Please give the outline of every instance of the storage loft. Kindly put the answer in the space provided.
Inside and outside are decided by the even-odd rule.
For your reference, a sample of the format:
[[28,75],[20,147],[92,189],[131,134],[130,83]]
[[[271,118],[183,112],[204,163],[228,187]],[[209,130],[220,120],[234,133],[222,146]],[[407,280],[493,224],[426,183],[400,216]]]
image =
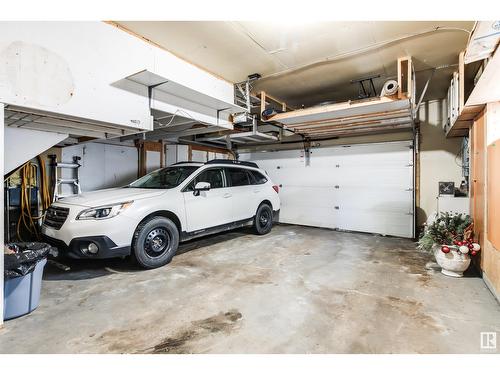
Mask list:
[[286,129],[310,138],[332,136],[340,136],[350,134],[360,134],[401,129],[412,128],[413,121],[411,100],[407,98],[400,99],[393,97],[381,97],[364,100],[351,101],[323,106],[312,107],[274,115],[267,120],[282,124]]
[[[414,116],[414,104],[413,100],[415,88],[411,57],[398,58],[398,85],[397,92],[391,95],[375,97],[301,109],[274,114],[264,121],[280,124],[286,129],[309,138],[318,138],[375,133],[405,129],[412,129]],[[261,101],[265,104],[266,93],[261,93]],[[287,108],[286,104],[282,103],[282,109]]]
[[[500,98],[500,90],[498,82],[500,81],[498,70],[500,66],[500,54],[497,50],[493,56],[485,58],[480,56],[474,56],[471,51],[469,56],[467,51],[462,51],[459,56],[458,66],[458,71],[453,74],[448,91],[448,106],[447,110],[448,114],[444,129],[447,137],[461,137],[469,135],[469,130],[472,126],[475,119],[478,117],[485,107],[484,102],[484,97],[486,93]],[[469,49],[474,52],[474,45]]]

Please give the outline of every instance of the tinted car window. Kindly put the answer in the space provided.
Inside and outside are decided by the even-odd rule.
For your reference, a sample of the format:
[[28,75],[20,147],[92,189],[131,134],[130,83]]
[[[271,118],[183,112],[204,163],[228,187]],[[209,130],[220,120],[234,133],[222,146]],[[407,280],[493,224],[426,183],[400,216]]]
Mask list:
[[231,186],[235,187],[240,186],[250,185],[251,183],[251,177],[247,170],[238,168],[227,168],[226,171],[228,175],[228,178],[231,183]]
[[268,180],[263,174],[257,171],[249,171],[253,178],[253,184],[263,184],[267,182]]
[[204,171],[194,178],[189,184],[186,190],[194,190],[195,185],[199,182],[206,182],[210,183],[212,189],[220,188],[224,187],[223,172],[221,168],[211,168],[213,169],[208,169]]
[[133,188],[165,189],[174,188],[180,184],[198,168],[197,166],[183,166],[181,167],[169,167],[157,170],[150,173],[133,182],[126,187]]

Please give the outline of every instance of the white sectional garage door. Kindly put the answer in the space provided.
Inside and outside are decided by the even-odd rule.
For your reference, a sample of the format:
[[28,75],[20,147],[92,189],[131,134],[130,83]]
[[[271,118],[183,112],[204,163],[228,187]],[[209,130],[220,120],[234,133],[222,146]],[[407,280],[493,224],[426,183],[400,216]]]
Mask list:
[[314,148],[307,155],[304,150],[292,150],[241,154],[240,159],[256,161],[269,174],[272,180],[280,186],[281,210],[279,222],[382,234],[412,238],[414,234],[413,161],[413,150],[411,141]]

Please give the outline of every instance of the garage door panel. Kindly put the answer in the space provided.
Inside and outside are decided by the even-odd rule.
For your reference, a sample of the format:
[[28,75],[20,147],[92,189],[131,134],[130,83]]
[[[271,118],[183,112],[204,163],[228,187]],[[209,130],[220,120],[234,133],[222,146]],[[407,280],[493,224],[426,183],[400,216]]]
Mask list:
[[335,212],[334,203],[325,202],[324,197],[326,193],[323,188],[319,188],[298,186],[283,187],[280,191],[281,206],[280,217],[280,222],[287,223],[313,226],[328,227],[332,228],[336,227],[337,213]]
[[355,165],[359,164],[370,165],[396,165],[402,162],[411,162],[412,158],[410,153],[408,152],[410,144],[391,145],[383,144],[378,145],[372,144],[370,145],[358,145],[347,147],[342,146],[333,148],[312,149],[311,154],[311,160],[316,165],[320,163],[343,163],[347,165]]
[[413,237],[413,154],[410,141],[389,143],[314,148],[306,159],[303,150],[245,154],[241,159],[256,161],[270,176],[273,182],[280,185],[281,210],[280,222],[299,224],[408,237]]
[[412,215],[390,212],[376,213],[369,211],[353,210],[351,211],[340,211],[338,214],[342,216],[342,220],[337,227],[340,229],[354,231],[374,233],[403,237],[408,237],[408,233],[412,230],[412,220],[408,220]]
[[[333,172],[325,168],[319,168],[321,169],[307,167],[303,167],[271,168],[265,169],[275,184],[286,186],[302,186],[332,188],[339,182],[338,172]],[[258,161],[259,167],[261,167],[261,163]]]
[[273,182],[290,185],[301,186],[309,186],[331,188],[338,182],[339,178],[338,172],[330,170],[326,168],[321,168],[303,167],[301,168],[282,168],[273,172],[273,174],[277,180]]
[[386,169],[380,168],[358,168],[354,167],[350,170],[344,169],[340,171],[335,175],[336,183],[341,186],[355,186],[376,187],[411,188],[413,184],[412,179],[413,174],[412,169],[407,167]]
[[302,206],[323,207],[327,205],[334,206],[337,199],[337,194],[332,194],[331,189],[327,189],[323,187],[303,186],[295,186],[285,185],[280,190],[280,200],[286,204],[292,204],[298,206]]
[[355,189],[350,189],[348,190],[340,190],[335,199],[335,205],[340,207],[343,209],[362,209],[381,212],[412,212],[412,192],[392,189],[377,190]]

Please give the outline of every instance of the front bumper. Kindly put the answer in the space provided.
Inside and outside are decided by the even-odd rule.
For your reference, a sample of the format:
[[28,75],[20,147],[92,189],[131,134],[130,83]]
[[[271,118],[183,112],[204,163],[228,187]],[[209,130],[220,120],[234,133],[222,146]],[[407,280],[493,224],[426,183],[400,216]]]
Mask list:
[[[58,256],[63,257],[67,257],[75,259],[103,259],[129,256],[131,251],[131,246],[126,246],[118,247],[108,236],[91,236],[75,238],[70,241],[68,246],[64,241],[53,238],[46,235],[42,235],[43,240],[58,249]],[[90,254],[81,250],[86,248],[91,241],[98,246],[99,250],[97,254]]]
[[[52,225],[48,225],[44,222],[41,231],[45,241],[56,247],[60,255],[73,258],[98,259],[120,257],[130,255],[133,234],[138,224],[136,219],[123,213],[112,218],[104,220],[76,220],[77,215],[87,207],[71,205],[67,205],[62,202],[58,202],[56,206],[69,209],[67,216],[59,229]],[[98,246],[98,250],[97,254],[92,254],[81,250],[86,248],[91,241]]]

